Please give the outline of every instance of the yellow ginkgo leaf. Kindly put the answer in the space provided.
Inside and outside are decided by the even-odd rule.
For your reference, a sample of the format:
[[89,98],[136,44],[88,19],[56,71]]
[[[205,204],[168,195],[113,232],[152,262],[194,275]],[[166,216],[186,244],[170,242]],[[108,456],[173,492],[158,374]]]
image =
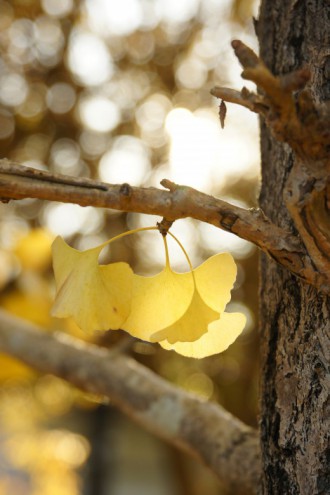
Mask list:
[[225,307],[231,298],[231,293],[237,274],[237,268],[233,258],[230,253],[221,253],[213,256],[208,259],[194,270],[196,285],[201,297],[208,306],[220,313],[224,312]]
[[61,237],[57,237],[52,246],[54,271],[57,290],[56,298],[52,311],[52,315],[60,318],[72,316],[78,325],[85,331],[115,329],[119,329],[129,313],[131,305],[132,286],[133,272],[127,263],[115,263],[108,265],[98,265],[98,257],[104,245],[82,252],[68,246]]
[[[230,293],[235,280],[237,271],[235,263],[231,255],[227,253],[214,255],[207,260],[193,271],[196,287],[193,298],[189,307],[183,316],[172,325],[151,335],[151,341],[158,342],[166,339],[169,343],[182,342],[191,342],[198,339],[206,332],[210,322],[219,318],[219,314],[223,312],[226,305],[230,299]],[[181,280],[191,277],[191,272],[180,274]]]
[[193,297],[195,288],[193,278],[191,272],[187,274],[174,273],[167,263],[165,267],[160,273],[155,276],[149,277],[134,275],[133,280],[132,300],[131,311],[127,319],[122,325],[122,329],[130,333],[131,335],[143,340],[150,341],[151,335],[173,324],[182,317],[189,307]]
[[170,343],[181,342],[190,342],[200,338],[207,331],[209,323],[219,318],[219,313],[223,311],[230,298],[230,292],[236,277],[236,266],[231,255],[226,253],[216,255],[210,258],[192,272],[176,273],[171,270],[168,259],[164,270],[159,274],[153,277],[142,277],[134,274],[131,313],[122,328],[134,336],[144,340],[155,342],[167,339]]
[[[172,344],[179,341],[182,342],[191,342],[200,338],[203,334],[207,332],[209,323],[219,318],[219,312],[214,311],[208,306],[205,303],[199,294],[198,290],[194,289],[193,297],[189,306],[183,316],[170,326],[162,330],[151,335],[151,342],[158,342],[165,339]],[[188,275],[192,275],[189,272]]]
[[173,350],[182,355],[188,357],[197,358],[201,359],[224,351],[234,342],[241,333],[246,323],[246,317],[241,313],[223,313],[219,319],[209,324],[208,331],[197,340],[193,342],[179,342],[171,344],[166,340],[159,343],[165,350]]

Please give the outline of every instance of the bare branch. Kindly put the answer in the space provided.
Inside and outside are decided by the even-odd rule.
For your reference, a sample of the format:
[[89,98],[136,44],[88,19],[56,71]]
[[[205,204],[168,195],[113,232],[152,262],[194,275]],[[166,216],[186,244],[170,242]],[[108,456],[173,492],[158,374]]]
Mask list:
[[259,450],[257,432],[243,424],[218,405],[206,402],[170,384],[129,357],[78,340],[61,333],[49,334],[22,320],[0,311],[0,350],[17,358],[40,371],[60,377],[83,390],[109,398],[114,405],[143,427],[180,449],[196,457],[212,469],[226,486],[236,493],[242,488],[257,489],[260,471]]
[[[317,273],[324,274],[325,285],[329,287],[330,279],[330,228],[328,199],[330,164],[329,152],[330,146],[330,106],[325,104],[316,106],[313,101],[311,93],[305,87],[310,78],[310,72],[306,67],[281,76],[274,76],[254,52],[242,42],[236,40],[231,43],[236,55],[244,69],[241,76],[256,83],[262,94],[258,95],[251,93],[244,88],[240,93],[226,88],[216,87],[211,90],[212,94],[222,100],[238,104],[262,115],[265,119],[267,125],[278,140],[288,142],[295,154],[295,160],[284,190],[284,197],[286,205],[305,248],[309,261]],[[315,285],[324,289],[323,282]],[[330,293],[327,287],[324,291]],[[308,274],[306,280],[310,279]]]
[[273,224],[263,213],[260,209],[244,209],[198,191],[190,187],[178,185],[165,179],[160,183],[170,191],[153,188],[143,188],[133,187],[128,184],[115,185],[107,184],[89,179],[73,177],[36,170],[7,160],[0,160],[0,198],[6,201],[11,199],[34,198],[79,204],[83,206],[92,206],[109,208],[125,211],[130,211],[163,216],[169,222],[182,218],[190,217],[216,226],[255,244],[283,266],[309,283],[320,288],[326,292],[330,292],[330,282],[328,277],[323,273],[316,272],[301,242],[289,232]]
[[216,86],[210,90],[211,94],[225,102],[237,104],[246,108],[256,113],[265,113],[268,109],[261,97],[255,94],[248,91],[247,88],[243,88],[240,92],[236,90],[229,88]]

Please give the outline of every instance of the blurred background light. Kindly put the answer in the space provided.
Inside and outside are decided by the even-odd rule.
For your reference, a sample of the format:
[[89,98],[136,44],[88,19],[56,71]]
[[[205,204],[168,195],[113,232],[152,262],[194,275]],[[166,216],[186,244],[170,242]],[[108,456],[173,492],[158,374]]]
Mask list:
[[202,373],[193,373],[183,380],[182,386],[187,390],[196,394],[204,398],[204,399],[208,399],[212,396],[214,388],[212,380],[206,374]]
[[0,109],[0,140],[4,140],[9,138],[13,135],[15,128],[15,123],[12,114],[4,109]]
[[15,73],[4,74],[0,79],[0,100],[4,105],[13,106],[17,106],[23,103],[26,98],[28,93],[29,87],[24,77],[19,74]]
[[82,124],[90,130],[98,132],[108,132],[114,129],[120,123],[120,113],[117,105],[109,99],[100,95],[91,95],[79,100],[79,114]]
[[73,107],[75,103],[76,99],[76,94],[75,90],[72,85],[64,82],[58,82],[51,85],[47,91],[46,101],[49,108],[53,113],[60,114],[64,114],[70,111]]
[[100,178],[104,181],[114,184],[128,182],[135,187],[142,184],[144,178],[150,169],[150,162],[149,153],[146,147],[141,140],[131,136],[120,136],[114,140],[113,144],[110,150],[103,155],[100,161],[99,170]]
[[237,145],[238,136],[237,132],[239,127],[244,127],[239,121],[242,113],[233,111],[228,120],[228,126],[220,133],[218,120],[214,112],[207,109],[198,109],[193,113],[185,108],[176,108],[167,114],[166,127],[171,140],[169,156],[173,181],[180,183],[185,183],[197,188],[211,190],[224,184],[228,176],[236,173],[240,174],[249,173],[252,167],[258,167],[257,151],[253,141],[257,135],[257,121],[250,118],[245,132],[240,133],[239,145]]
[[85,234],[89,234],[99,229],[99,227],[102,222],[102,217],[100,211],[91,207],[83,207],[73,204],[60,204],[50,203],[44,210],[43,215],[45,224],[50,231],[61,236],[66,237],[70,236],[79,232]]
[[157,6],[160,10],[162,21],[170,24],[175,23],[183,23],[188,21],[194,17],[197,13],[200,2],[200,0],[168,0],[165,2],[161,0],[157,0]]
[[106,134],[99,133],[93,132],[86,130],[81,132],[79,139],[80,146],[84,153],[84,156],[89,159],[95,159],[105,152],[108,147],[109,140]]
[[9,28],[8,33],[9,39],[8,54],[13,63],[17,63],[18,65],[31,63],[35,59],[34,46],[34,36],[35,32],[34,28],[34,24],[31,20],[24,18],[20,18],[13,21]]
[[107,84],[107,88],[108,96],[123,110],[122,117],[123,120],[131,120],[137,103],[149,93],[151,84],[150,83],[150,76],[151,75],[135,67],[118,73],[114,76],[113,81]]
[[135,114],[137,123],[140,126],[142,139],[150,146],[154,148],[160,147],[166,144],[166,139],[164,126],[166,115],[172,107],[171,103],[168,97],[164,95],[155,93],[142,103],[137,109]]
[[176,71],[176,77],[179,87],[183,86],[189,89],[198,89],[204,85],[207,79],[208,71],[206,65],[201,61],[195,58],[190,57],[183,60],[179,65]]
[[1,14],[0,19],[0,31],[1,31],[9,27],[13,20],[14,16],[14,9],[12,5],[7,1],[4,0],[0,0],[0,10]]
[[114,69],[110,53],[106,45],[98,36],[86,31],[75,29],[70,36],[68,51],[68,60],[69,68],[76,77],[78,82],[88,86],[94,86],[102,84],[106,81],[113,75]]
[[131,35],[129,41],[126,45],[126,50],[129,57],[131,61],[140,64],[144,64],[151,60],[154,53],[155,47],[155,41],[154,37],[151,33],[138,31],[140,32]]
[[86,7],[90,26],[94,31],[102,34],[105,36],[123,36],[128,35],[138,29],[143,19],[143,12],[140,0],[120,0],[119,2],[115,2],[106,0],[86,0]]
[[39,62],[50,67],[56,65],[59,61],[61,57],[61,50],[64,44],[64,36],[59,21],[47,16],[40,16],[34,24],[37,55]]
[[41,0],[41,4],[44,11],[49,15],[56,17],[63,17],[69,15],[72,10],[74,6],[74,0]]
[[29,87],[29,92],[23,103],[17,108],[17,113],[19,117],[19,121],[22,126],[31,129],[35,127],[39,124],[43,117],[46,109],[46,100],[47,88],[45,84],[41,82],[37,82],[35,83],[31,83]]
[[79,175],[80,169],[79,165],[80,163],[80,148],[76,141],[66,138],[60,138],[52,144],[50,151],[50,159],[53,170],[58,173],[62,173],[70,175]]
[[214,253],[221,252],[231,252],[236,259],[245,258],[255,250],[255,246],[249,242],[246,241],[229,232],[223,231],[212,225],[204,223],[199,223],[198,228],[204,246],[210,251]]

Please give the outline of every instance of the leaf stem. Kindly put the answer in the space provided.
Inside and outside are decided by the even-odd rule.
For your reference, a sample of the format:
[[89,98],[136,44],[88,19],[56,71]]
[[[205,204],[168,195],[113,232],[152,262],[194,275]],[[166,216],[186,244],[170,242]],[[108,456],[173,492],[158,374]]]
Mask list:
[[166,236],[164,236],[162,235],[163,240],[164,244],[165,252],[166,263],[166,267],[171,268],[170,265],[169,254],[168,250],[168,246]]
[[195,288],[196,286],[196,282],[194,273],[193,269],[192,264],[189,257],[187,252],[177,237],[169,231],[168,232],[168,233],[177,243],[183,252],[185,257],[187,261],[193,278],[194,284]]
[[96,247],[98,248],[98,249],[106,246],[112,242],[120,239],[121,238],[126,236],[144,231],[154,230],[158,230],[158,227],[154,226],[150,227],[143,227],[127,231],[116,236],[106,241],[102,244]]

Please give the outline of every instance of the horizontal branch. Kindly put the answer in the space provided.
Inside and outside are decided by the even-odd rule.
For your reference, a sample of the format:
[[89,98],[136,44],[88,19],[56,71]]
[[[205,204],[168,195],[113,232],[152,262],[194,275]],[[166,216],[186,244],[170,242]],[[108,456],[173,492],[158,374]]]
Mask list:
[[259,449],[257,432],[245,425],[218,405],[207,402],[170,384],[131,358],[114,351],[113,352],[59,333],[49,334],[26,322],[0,310],[0,350],[43,372],[52,374],[63,379],[82,390],[109,398],[114,405],[143,427],[180,449],[196,457],[210,468],[233,493],[237,493],[241,488],[257,490],[260,470]]
[[104,183],[85,178],[79,178],[46,172],[22,166],[14,162],[6,160],[0,160],[0,197],[4,202],[13,199],[34,198],[78,204],[82,206],[91,206],[109,208],[129,212],[144,213],[163,216],[170,221],[190,217],[213,225],[253,243],[286,268],[311,284],[330,292],[330,285],[323,274],[316,272],[303,246],[297,238],[290,233],[273,224],[263,213],[260,209],[244,209],[198,191],[190,187],[175,184],[168,180],[163,180],[161,184],[170,191],[153,188],[143,188],[133,187],[128,184],[114,185]]

